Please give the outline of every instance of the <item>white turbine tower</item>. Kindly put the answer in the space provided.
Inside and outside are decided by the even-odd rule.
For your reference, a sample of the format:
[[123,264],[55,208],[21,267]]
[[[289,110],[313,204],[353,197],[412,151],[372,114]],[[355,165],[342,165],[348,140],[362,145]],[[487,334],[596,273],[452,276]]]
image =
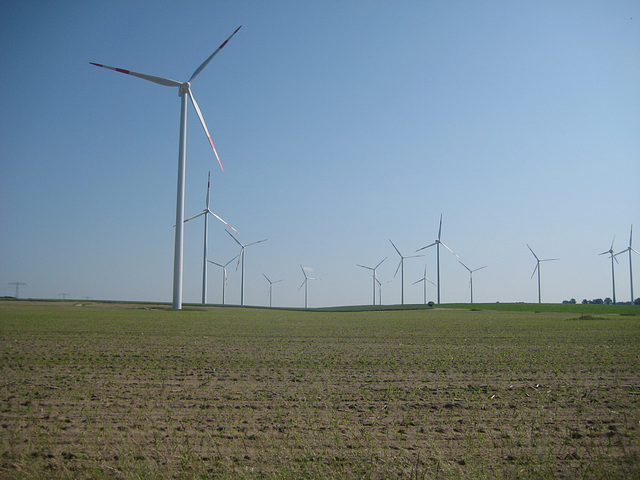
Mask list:
[[473,303],[473,273],[476,271],[486,268],[487,266],[480,267],[472,270],[461,261],[458,262],[463,266],[463,267],[469,271],[470,275],[470,283],[469,281],[470,289],[470,303],[474,304]]
[[397,274],[399,269],[401,269],[401,304],[404,304],[404,260],[408,258],[415,258],[425,256],[422,255],[403,256],[393,242],[389,239],[392,245],[400,257],[400,261],[397,268],[393,278],[395,278]]
[[629,253],[629,261],[630,281],[631,301],[632,305],[634,301],[633,285],[632,264],[632,251],[640,255],[640,252],[639,252],[632,248],[632,224],[631,227],[629,243],[629,246],[625,249],[615,255],[615,256],[619,255],[628,251]]
[[419,249],[416,251],[420,251],[431,247],[435,245],[437,253],[437,303],[440,304],[440,287],[441,283],[440,276],[440,245],[444,246],[448,250],[459,259],[461,258],[451,249],[441,241],[442,219],[442,215],[441,213],[438,235],[437,239],[433,243]]
[[614,259],[616,263],[618,263],[617,259],[615,257],[613,249],[613,245],[615,240],[615,236],[614,238],[611,245],[609,250],[606,251],[599,254],[600,255],[604,255],[609,254],[611,259],[612,286],[613,294],[613,304],[616,304],[615,280],[614,263]]
[[305,309],[309,308],[308,307],[308,281],[311,280],[320,280],[317,278],[307,276],[305,269],[301,264],[300,266],[304,276],[304,280],[298,290],[300,290],[304,285],[305,289]]
[[210,135],[203,116],[191,90],[191,84],[214,57],[228,42],[237,32],[241,27],[239,26],[193,73],[187,82],[177,81],[162,77],[140,73],[128,70],[90,62],[93,65],[140,78],[163,86],[178,87],[178,94],[181,98],[178,166],[175,245],[174,254],[173,303],[173,309],[182,309],[183,253],[184,190],[185,186],[186,158],[186,145],[187,97],[189,97],[199,118],[214,153],[222,171],[222,165]]
[[272,281],[263,273],[264,278],[269,282],[269,306],[271,309],[272,305],[272,288],[273,284],[278,283],[283,281],[284,280],[280,280]]
[[540,270],[540,264],[541,262],[550,261],[555,261],[559,260],[558,258],[548,259],[539,259],[537,256],[528,244],[527,245],[527,246],[536,259],[536,266],[531,276],[532,279],[535,274],[537,269],[538,277],[537,275],[538,285],[538,303],[541,303],[541,282],[540,277],[541,279]]
[[424,303],[426,306],[427,302],[427,283],[430,283],[435,286],[437,285],[433,282],[427,279],[427,269],[425,264],[425,266],[423,276],[422,278],[413,283],[413,285],[414,285],[418,283],[423,282],[423,295]]
[[238,241],[229,231],[225,230],[241,248],[238,257],[238,263],[236,269],[237,271],[238,266],[242,261],[241,280],[241,306],[245,305],[244,304],[244,282],[245,260],[245,248],[265,241],[268,239],[265,239],[250,243],[245,245]]
[[237,255],[236,255],[224,265],[208,260],[208,262],[220,267],[223,269],[222,286],[222,305],[226,304],[225,303],[225,289],[227,282],[227,266],[237,258]]
[[378,285],[379,297],[379,305],[382,305],[382,286],[383,284],[387,284],[392,282],[392,280],[389,280],[384,282],[380,282],[380,281],[376,276],[375,280]]
[[370,267],[359,264],[356,265],[372,271],[373,283],[373,304],[375,307],[375,296],[376,298],[375,291],[376,283],[377,279],[377,275],[376,271],[379,266],[385,261],[387,257],[386,257],[381,261],[374,267]]
[[198,214],[184,220],[184,223],[191,220],[204,215],[204,234],[203,269],[202,294],[202,304],[206,304],[207,300],[207,263],[208,241],[208,217],[211,215],[216,218],[234,231],[239,233],[237,230],[220,217],[210,210],[210,171],[208,177],[206,200],[206,208]]

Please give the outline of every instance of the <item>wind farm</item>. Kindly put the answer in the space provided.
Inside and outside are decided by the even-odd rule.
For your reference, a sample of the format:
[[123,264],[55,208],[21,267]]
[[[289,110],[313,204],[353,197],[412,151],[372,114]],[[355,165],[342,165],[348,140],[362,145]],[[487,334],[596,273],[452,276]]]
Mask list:
[[0,300],[2,475],[11,478],[267,478],[441,478],[640,478],[640,389],[637,378],[640,337],[637,250],[630,226],[640,223],[639,152],[640,5],[637,1],[591,2],[579,10],[570,2],[378,2],[363,2],[202,2],[178,6],[143,0],[126,2],[4,2],[0,8],[3,67],[12,80],[1,99],[0,226]]

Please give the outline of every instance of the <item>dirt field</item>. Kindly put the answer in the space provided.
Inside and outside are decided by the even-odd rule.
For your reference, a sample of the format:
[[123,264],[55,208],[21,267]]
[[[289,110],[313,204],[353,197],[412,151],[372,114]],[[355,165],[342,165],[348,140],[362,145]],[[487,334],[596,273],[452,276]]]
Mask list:
[[187,309],[179,313],[151,306],[17,302],[0,302],[0,435],[1,441],[0,478],[426,478],[640,478],[640,317],[610,315],[594,318],[568,314],[436,310],[338,313],[227,308]]

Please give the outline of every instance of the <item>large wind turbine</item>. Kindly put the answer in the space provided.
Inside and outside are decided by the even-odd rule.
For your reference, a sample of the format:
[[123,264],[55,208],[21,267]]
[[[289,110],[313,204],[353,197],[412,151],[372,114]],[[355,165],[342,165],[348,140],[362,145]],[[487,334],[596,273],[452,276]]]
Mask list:
[[541,303],[541,293],[540,270],[540,263],[546,261],[554,261],[559,260],[558,258],[548,259],[539,259],[528,244],[527,245],[527,246],[536,259],[536,266],[531,276],[532,279],[535,274],[537,269],[538,277],[537,276],[538,284],[538,298],[539,302],[537,303]]
[[610,254],[611,260],[612,279],[613,299],[613,304],[616,304],[615,280],[614,269],[614,259],[616,263],[618,263],[617,259],[615,257],[613,249],[613,245],[615,240],[615,236],[614,238],[611,245],[609,250],[606,251],[599,254],[600,255]]
[[304,285],[305,289],[305,309],[309,308],[308,307],[308,280],[320,280],[317,278],[307,276],[305,269],[301,264],[300,266],[304,276],[304,280],[300,287],[299,286],[299,291]]
[[439,226],[438,237],[433,243],[419,249],[416,251],[420,251],[431,247],[435,245],[437,252],[437,303],[440,304],[440,287],[441,283],[440,276],[440,245],[442,245],[459,259],[461,258],[452,250],[441,241],[442,219],[442,214],[441,214]]
[[480,267],[472,270],[461,261],[458,262],[469,271],[470,275],[470,284],[469,282],[470,288],[470,303],[474,304],[473,303],[473,283],[472,281],[473,277],[472,276],[473,272],[486,268],[487,266]]
[[184,223],[200,216],[204,215],[204,234],[203,269],[202,294],[202,304],[206,304],[207,300],[207,262],[208,240],[208,217],[211,215],[219,220],[234,231],[239,233],[237,230],[220,217],[210,210],[210,171],[208,177],[206,200],[206,208],[198,214],[184,220]]
[[401,304],[404,304],[404,260],[408,258],[413,258],[425,256],[423,255],[403,256],[393,242],[389,239],[392,245],[400,257],[400,261],[394,275],[394,279],[397,274],[399,269],[401,269]]
[[377,275],[376,271],[379,266],[385,261],[387,257],[386,257],[381,261],[374,267],[370,267],[359,264],[356,265],[372,271],[373,283],[373,304],[375,307],[375,296],[376,298],[375,291],[376,283],[377,279]]
[[260,243],[265,241],[268,239],[265,239],[250,243],[245,245],[240,242],[227,230],[225,230],[241,248],[238,257],[238,264],[236,267],[236,271],[240,262],[242,262],[241,279],[241,306],[245,305],[244,304],[244,280],[245,260],[245,256],[244,252],[246,247]]
[[630,237],[629,241],[629,245],[626,249],[614,255],[616,256],[628,251],[629,253],[629,261],[630,281],[631,301],[632,305],[634,301],[633,286],[632,263],[632,251],[640,255],[640,252],[639,252],[632,248],[632,224],[631,226]]
[[413,285],[417,284],[418,283],[423,282],[423,295],[424,303],[426,306],[427,302],[427,282],[432,284],[432,285],[436,286],[436,284],[431,281],[427,279],[427,273],[426,264],[425,266],[423,276],[422,278],[413,283]]
[[263,273],[264,278],[269,282],[269,306],[271,309],[272,305],[272,285],[276,283],[282,282],[284,280],[280,280],[272,281]]
[[186,165],[186,146],[187,94],[190,99],[198,116],[221,169],[222,165],[199,107],[191,90],[191,84],[214,57],[228,42],[242,26],[239,26],[193,73],[187,82],[176,81],[166,78],[90,62],[93,65],[141,78],[160,85],[180,88],[177,94],[181,97],[178,169],[176,215],[176,223],[174,258],[173,299],[173,309],[182,309],[183,250],[184,193]]
[[225,303],[225,289],[227,282],[227,269],[226,267],[237,258],[237,255],[236,255],[224,265],[208,260],[208,262],[220,267],[223,269],[222,286],[222,305],[226,304]]

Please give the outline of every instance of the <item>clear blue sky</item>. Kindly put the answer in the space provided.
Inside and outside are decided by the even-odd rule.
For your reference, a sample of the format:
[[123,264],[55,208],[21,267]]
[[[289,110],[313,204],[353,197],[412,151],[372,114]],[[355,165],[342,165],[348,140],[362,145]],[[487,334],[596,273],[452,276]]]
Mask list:
[[[191,106],[188,121],[186,216],[204,209],[207,172],[212,170],[212,209],[239,230],[241,242],[269,241],[247,248],[245,304],[268,305],[268,285],[262,274],[284,281],[273,286],[275,306],[301,306],[304,302],[301,263],[319,280],[309,285],[309,306],[371,303],[371,275],[355,264],[373,265],[388,257],[378,270],[381,281],[391,280],[399,262],[389,238],[407,255],[435,240],[443,213],[442,239],[470,268],[489,266],[473,275],[475,302],[538,301],[534,259],[526,246],[528,242],[540,258],[561,258],[542,265],[542,299],[546,302],[611,296],[610,261],[599,253],[608,249],[615,235],[616,252],[628,246],[630,224],[636,225],[635,249],[640,251],[640,3],[636,1],[321,1],[172,2],[168,1],[6,1],[0,5],[1,62],[4,85],[0,98],[0,295],[14,295],[10,282],[25,282],[21,297],[56,298],[63,292],[74,298],[171,301],[179,114],[177,90],[89,65],[91,61],[183,81],[239,24],[244,26],[192,85],[225,168],[221,173]],[[184,302],[200,301],[203,223],[199,220],[185,225]],[[443,303],[469,301],[468,273],[452,254],[441,251],[441,291]],[[405,261],[405,303],[423,302],[419,280],[426,264],[429,279],[436,281],[435,249],[427,249],[425,257]],[[210,223],[210,259],[222,264],[238,253],[236,245],[216,220]],[[630,299],[628,256],[616,266],[617,299]],[[209,302],[221,301],[221,271],[213,265],[209,271]],[[227,303],[240,303],[240,271],[230,268]],[[383,287],[383,303],[400,303],[400,276]],[[640,256],[635,257],[635,297],[640,296]]]

